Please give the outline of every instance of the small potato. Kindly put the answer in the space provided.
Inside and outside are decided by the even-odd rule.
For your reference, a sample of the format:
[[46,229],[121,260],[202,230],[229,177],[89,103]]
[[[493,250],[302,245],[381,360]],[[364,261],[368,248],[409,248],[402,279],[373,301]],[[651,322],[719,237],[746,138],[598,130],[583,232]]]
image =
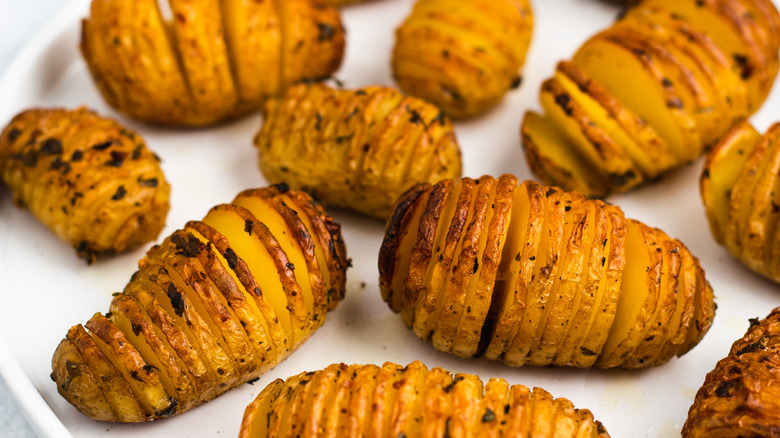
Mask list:
[[643,0],[627,10],[612,26],[588,39],[576,52],[570,61],[560,63],[553,77],[543,82],[539,98],[545,113],[527,112],[521,127],[522,140],[529,167],[545,183],[596,197],[627,191],[647,182],[653,182],[672,169],[695,160],[739,122],[758,110],[770,91],[778,72],[780,41],[780,15],[770,0]]
[[780,378],[777,373],[780,369],[780,308],[775,308],[764,320],[751,319],[749,328],[742,338],[733,343],[728,356],[718,362],[715,367],[706,377],[693,402],[682,430],[682,438],[737,437],[780,437]]
[[485,385],[478,376],[464,373],[453,374],[441,368],[428,369],[423,363],[416,361],[404,367],[387,361],[383,366],[334,364],[322,370],[302,373],[284,380],[278,379],[270,383],[245,410],[239,438],[291,437],[296,436],[417,438],[428,437],[462,437],[607,438],[610,434],[588,409],[577,409],[566,398],[556,398],[541,388],[530,389],[522,385],[509,385],[504,379],[492,378]]
[[431,341],[436,349],[463,357],[485,357],[512,365],[640,368],[662,364],[691,350],[710,328],[714,315],[713,292],[698,261],[681,242],[637,221],[626,218],[618,207],[587,199],[583,195],[527,181],[519,185],[516,178],[506,174],[497,179],[485,175],[479,179],[444,180],[434,185],[421,184],[405,192],[388,224],[379,255],[380,289],[384,300],[422,340]]
[[444,178],[456,178],[461,176],[461,156],[452,124],[439,109],[419,99],[402,96],[400,92],[390,87],[372,86],[357,90],[336,90],[321,84],[309,85],[301,84],[290,89],[283,99],[269,101],[264,124],[254,140],[259,152],[259,165],[266,178],[273,183],[287,182],[292,188],[308,191],[325,204],[348,207],[366,214],[383,219],[389,216],[394,202],[406,189],[420,182],[435,182]]
[[418,0],[409,16],[397,30],[392,63],[394,77],[403,91],[438,105],[452,118],[464,118],[479,115],[498,103],[507,91],[520,85],[521,81],[520,71],[531,41],[533,18],[531,6],[528,0]]
[[742,122],[723,138],[707,155],[700,181],[700,191],[712,232],[718,242],[750,269],[776,282],[780,282],[780,234],[777,229],[780,217],[780,123],[773,124],[765,134],[761,135],[747,122]]
[[75,110],[55,109],[35,109],[22,112],[13,119],[0,135],[0,176],[12,191],[14,202],[21,207],[29,209],[32,214],[64,240],[73,245],[79,255],[91,263],[99,256],[118,253],[155,239],[163,228],[169,207],[170,187],[163,174],[157,157],[149,151],[141,137],[112,120],[104,118],[85,108]]
[[328,77],[340,66],[344,50],[344,31],[338,10],[317,0],[266,0],[262,1],[168,0],[174,19],[169,23],[162,15],[157,0],[92,0],[90,17],[83,21],[81,49],[95,83],[107,102],[119,110],[142,121],[168,125],[206,125],[216,123],[257,110],[267,98],[280,95],[295,82]]
[[122,293],[115,294],[107,315],[97,313],[84,325],[73,325],[52,356],[52,377],[60,394],[84,414],[95,420],[118,422],[146,422],[182,413],[258,376],[284,359],[322,324],[328,311],[334,309],[344,296],[347,259],[340,229],[306,193],[291,191],[282,185],[261,189],[245,190],[231,203],[213,207],[202,221],[191,221],[148,252]]

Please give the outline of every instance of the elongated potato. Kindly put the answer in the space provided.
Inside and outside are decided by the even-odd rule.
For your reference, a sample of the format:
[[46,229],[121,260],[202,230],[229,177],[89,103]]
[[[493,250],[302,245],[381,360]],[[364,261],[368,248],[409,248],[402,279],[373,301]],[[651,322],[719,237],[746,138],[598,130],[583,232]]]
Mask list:
[[266,119],[255,140],[259,153],[259,165],[266,178],[273,183],[285,182],[295,189],[307,190],[324,203],[347,207],[380,218],[389,217],[394,202],[406,189],[420,182],[435,182],[444,178],[456,178],[461,176],[461,156],[451,122],[439,109],[419,99],[404,96],[391,87],[372,86],[352,91],[333,89],[321,84],[303,85],[292,87],[281,100],[271,100],[267,106]]
[[531,39],[533,24],[533,14],[529,0],[465,0],[454,2],[447,0],[418,0],[409,16],[397,30],[392,63],[394,77],[402,90],[437,105],[453,118],[471,117],[482,113],[499,102],[507,91],[521,84],[520,70],[523,65]]
[[286,88],[299,81],[328,77],[340,66],[346,41],[338,10],[317,0],[267,0],[263,1],[169,0],[174,19],[169,22],[163,17],[157,0],[92,0],[90,17],[83,22],[81,50],[98,89],[109,104],[121,111],[142,121],[170,125],[204,125],[216,123],[257,110],[267,98],[282,94]]
[[780,437],[780,417],[779,413],[780,387],[778,383],[778,362],[780,354],[780,308],[776,308],[763,320],[751,319],[749,328],[742,338],[734,342],[727,357],[719,361],[715,367],[706,377],[693,402],[682,430],[682,436],[686,438],[702,437]]
[[522,385],[509,385],[504,379],[492,378],[485,385],[478,376],[463,373],[453,374],[441,368],[429,369],[416,360],[405,367],[388,362],[382,366],[334,364],[322,370],[302,373],[284,380],[278,379],[268,385],[245,410],[239,438],[330,436],[335,437],[480,437],[493,436],[545,438],[550,437],[609,437],[607,430],[587,409],[577,409],[566,398],[554,398],[542,388],[530,389]]
[[630,190],[700,156],[734,126],[758,109],[769,93],[778,71],[780,15],[772,3],[766,0],[643,0],[629,10],[611,27],[592,37],[582,45],[569,62],[560,63],[553,77],[544,82],[540,95],[544,115],[528,112],[521,126],[522,141],[530,169],[544,182],[595,197]]
[[720,141],[707,155],[700,181],[700,191],[712,232],[718,242],[750,269],[780,283],[780,240],[777,236],[777,227],[780,216],[780,123],[775,124],[762,136],[747,122],[742,122]]
[[479,179],[444,180],[434,185],[421,184],[405,192],[389,222],[379,255],[380,289],[386,302],[422,340],[431,341],[436,349],[463,357],[485,357],[512,365],[546,365],[638,368],[658,365],[687,352],[698,343],[711,326],[715,309],[712,290],[699,263],[682,243],[647,225],[625,218],[620,208],[589,199],[576,192],[567,192],[528,181],[521,184],[510,174],[496,179],[485,175]]
[[192,221],[149,251],[123,292],[116,294],[106,315],[96,314],[84,325],[73,326],[54,352],[52,377],[61,395],[90,418],[104,421],[127,422],[149,421],[182,413],[260,375],[284,359],[322,324],[328,310],[334,309],[344,296],[347,261],[339,227],[307,195],[281,185],[241,192],[232,203],[215,206],[202,221]]
[[13,118],[0,135],[0,177],[12,191],[14,201],[18,206],[28,209],[39,220],[75,248],[79,256],[91,263],[98,257],[118,253],[155,239],[163,228],[169,205],[170,188],[159,165],[159,159],[149,150],[141,137],[113,120],[103,118],[83,107],[76,110],[56,109],[36,109],[24,111]]

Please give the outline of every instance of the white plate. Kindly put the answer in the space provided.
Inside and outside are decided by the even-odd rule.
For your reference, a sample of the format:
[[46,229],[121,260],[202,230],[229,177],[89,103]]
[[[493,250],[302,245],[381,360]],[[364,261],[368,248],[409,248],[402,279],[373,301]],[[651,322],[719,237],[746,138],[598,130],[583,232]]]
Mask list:
[[[94,312],[106,312],[113,292],[123,287],[146,248],[87,267],[72,250],[25,212],[13,207],[7,189],[0,196],[0,274],[3,304],[0,308],[0,372],[41,435],[54,437],[151,436],[236,436],[244,408],[269,381],[335,363],[407,363],[418,358],[431,367],[440,365],[454,372],[473,372],[485,379],[496,375],[514,383],[544,387],[555,396],[570,398],[578,408],[589,408],[614,436],[677,437],[695,393],[705,375],[747,329],[747,318],[766,315],[778,302],[778,287],[746,270],[712,241],[696,187],[700,160],[651,187],[610,199],[630,215],[683,240],[700,259],[716,292],[719,309],[711,331],[694,351],[661,367],[640,371],[612,371],[528,367],[516,369],[484,360],[463,360],[434,351],[431,346],[418,340],[381,300],[378,289],[376,259],[384,224],[343,211],[331,212],[341,224],[354,267],[348,272],[348,296],[319,331],[293,355],[253,385],[246,385],[186,414],[147,425],[117,425],[94,422],[81,415],[61,398],[49,376],[51,355],[70,325],[85,322]],[[70,2],[55,22],[25,48],[0,81],[0,124],[22,109],[34,106],[90,106],[140,131],[163,160],[164,169],[173,186],[172,207],[163,237],[190,219],[201,218],[212,205],[230,201],[241,189],[266,184],[255,164],[256,156],[251,140],[261,121],[258,115],[212,129],[178,131],[155,128],[136,123],[108,108],[96,91],[77,50],[79,20],[88,10],[88,0]],[[457,125],[466,176],[511,172],[521,178],[530,178],[518,141],[518,127],[524,110],[537,107],[538,84],[552,73],[556,61],[568,57],[587,37],[611,23],[617,10],[596,0],[537,0],[534,42],[525,68],[523,85],[486,116]],[[344,9],[343,17],[348,30],[348,53],[338,77],[350,88],[374,83],[392,84],[388,61],[395,28],[410,10],[412,0],[381,0]],[[773,94],[753,121],[763,131],[780,108],[780,96]]]

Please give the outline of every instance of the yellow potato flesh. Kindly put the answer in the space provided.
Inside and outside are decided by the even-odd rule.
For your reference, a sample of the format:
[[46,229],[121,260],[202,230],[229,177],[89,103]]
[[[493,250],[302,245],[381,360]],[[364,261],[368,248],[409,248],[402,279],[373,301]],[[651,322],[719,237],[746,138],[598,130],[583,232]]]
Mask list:
[[647,279],[647,270],[651,265],[647,247],[641,229],[632,221],[627,221],[627,234],[625,247],[626,253],[626,264],[623,273],[621,290],[614,321],[601,354],[602,358],[608,358],[621,342],[626,341],[637,320],[639,314],[648,295]]
[[731,188],[726,227],[726,242],[731,252],[738,258],[742,258],[745,248],[745,241],[747,234],[747,229],[755,188],[761,174],[761,171],[766,163],[765,156],[768,143],[765,138],[760,138],[753,146],[751,151],[747,151],[747,158],[736,179],[734,184]]
[[589,119],[600,128],[621,147],[630,158],[641,170],[645,175],[652,176],[657,175],[662,170],[657,168],[652,164],[640,145],[636,142],[616,120],[610,116],[606,109],[593,98],[586,93],[566,75],[558,69],[555,74],[556,79],[569,95],[583,110],[587,114]]
[[282,287],[282,282],[277,272],[276,264],[261,241],[257,238],[249,235],[244,231],[245,223],[237,214],[222,210],[211,210],[202,221],[218,230],[228,239],[231,247],[238,257],[246,261],[251,273],[257,282],[264,296],[268,301],[282,325],[288,338],[294,341],[291,317],[286,295]]
[[[569,189],[596,196],[604,196],[607,191],[605,179],[601,171],[592,167],[586,158],[578,149],[571,146],[569,138],[564,134],[551,118],[542,116],[532,112],[527,112],[523,120],[522,132],[524,136],[524,141],[531,142],[543,165],[543,170],[548,174],[548,183],[566,186]],[[569,120],[565,126],[572,124]]]
[[[232,279],[239,291],[244,295],[244,299],[253,315],[258,315],[254,320],[260,323],[262,332],[265,336],[259,337],[247,331],[247,335],[252,339],[252,343],[259,356],[268,355],[267,362],[272,362],[278,353],[275,351],[278,343],[284,343],[283,340],[273,340],[267,337],[267,334],[271,333],[267,322],[257,304],[254,297],[249,293],[240,281],[233,270],[229,268],[228,262],[220,252],[215,247],[212,251],[218,261],[225,269]],[[197,231],[189,227],[184,230],[193,235],[205,245],[209,243],[207,239]],[[236,321],[241,320],[236,315],[235,310],[221,294],[219,294],[223,305],[228,309]],[[258,350],[258,345],[262,346]]]
[[[694,25],[715,42],[715,43],[731,61],[735,55],[747,56],[750,52],[732,23],[723,17],[716,14],[707,7],[702,7],[695,2],[691,0],[670,2],[661,0],[650,0],[643,3],[643,7],[653,7],[669,11]],[[758,81],[750,80],[746,83],[750,91],[748,95],[749,109],[752,114],[760,105],[759,97],[762,93],[758,89]]]
[[715,148],[708,156],[705,165],[705,174],[701,186],[701,193],[710,221],[714,236],[719,242],[724,243],[731,192],[737,179],[760,136],[758,132],[748,123],[742,123],[729,133]]
[[686,156],[685,150],[690,148],[661,91],[661,84],[655,81],[633,55],[626,50],[610,42],[593,38],[581,47],[571,61],[581,68],[594,80],[605,87],[613,96],[648,122],[671,147],[679,158]]
[[300,246],[289,226],[281,215],[270,205],[257,196],[245,197],[238,196],[233,202],[233,204],[242,206],[251,212],[260,222],[265,224],[280,244],[287,256],[289,260],[294,266],[295,276],[298,283],[302,288],[304,304],[311,314],[314,310],[314,297],[310,280],[308,266]]

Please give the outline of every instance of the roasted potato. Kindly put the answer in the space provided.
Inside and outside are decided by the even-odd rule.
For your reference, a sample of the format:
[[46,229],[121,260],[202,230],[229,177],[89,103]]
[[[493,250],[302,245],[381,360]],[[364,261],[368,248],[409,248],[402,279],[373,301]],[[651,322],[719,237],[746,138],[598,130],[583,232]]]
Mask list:
[[169,207],[170,188],[160,167],[158,157],[150,152],[142,138],[113,120],[103,118],[86,108],[73,109],[35,109],[24,111],[13,118],[0,135],[0,177],[12,191],[14,201],[18,206],[28,209],[39,220],[76,249],[78,255],[91,263],[98,257],[118,253],[155,239],[163,228]]
[[90,17],[83,22],[81,49],[95,83],[107,102],[119,110],[142,121],[170,125],[208,125],[258,110],[266,98],[279,95],[294,82],[330,76],[339,67],[344,51],[344,31],[337,8],[312,0],[223,1],[211,0],[169,0],[174,19],[169,23],[163,18],[157,0],[92,0]]
[[715,310],[712,290],[699,263],[684,245],[659,230],[624,217],[620,208],[570,192],[528,181],[519,185],[515,176],[504,175],[497,179],[486,177],[417,185],[405,193],[389,221],[379,255],[380,289],[384,300],[422,340],[431,341],[436,349],[463,357],[485,357],[514,366],[526,364],[608,368],[612,367],[637,368],[663,364],[676,355],[680,356],[696,345],[710,328]]
[[148,252],[122,293],[115,294],[108,314],[96,314],[84,325],[73,326],[54,352],[52,377],[60,393],[81,412],[96,420],[122,422],[145,422],[181,413],[256,377],[285,358],[321,325],[328,310],[334,309],[344,295],[347,260],[339,228],[309,196],[280,186],[241,192],[232,203],[215,206],[202,221],[191,221]]
[[778,374],[780,366],[780,308],[776,308],[764,320],[751,319],[749,328],[744,336],[733,344],[727,357],[718,362],[714,369],[707,375],[702,386],[697,393],[682,430],[683,438],[706,437],[780,437],[780,416],[779,412],[780,388]]
[[424,364],[416,361],[405,367],[387,362],[383,366],[334,364],[320,371],[302,373],[284,380],[278,379],[268,385],[246,409],[239,434],[239,438],[302,437],[324,436],[333,437],[483,437],[492,436],[550,438],[581,437],[608,437],[607,429],[586,409],[576,409],[568,399],[555,398],[541,388],[530,389],[522,385],[509,385],[504,379],[492,378],[485,385],[478,376],[463,373],[453,374],[441,368],[428,369]]
[[507,91],[521,84],[520,70],[523,65],[531,40],[533,24],[533,14],[529,0],[417,0],[411,13],[397,31],[392,61],[393,75],[402,90],[437,105],[453,118],[465,118],[481,114],[499,102]]
[[700,180],[700,191],[712,232],[717,241],[749,268],[776,282],[780,282],[780,239],[777,226],[780,215],[780,123],[775,124],[762,136],[747,122],[742,122],[723,138],[707,155]]
[[333,89],[321,84],[309,85],[302,84],[289,89],[283,99],[268,101],[264,125],[254,139],[259,151],[259,165],[266,178],[273,183],[285,182],[293,188],[308,191],[324,203],[347,207],[383,219],[389,216],[394,202],[406,189],[420,182],[435,182],[444,178],[458,178],[461,174],[461,156],[451,122],[438,108],[419,99],[404,96],[391,87],[372,86],[352,91]]
[[553,77],[543,83],[540,95],[544,115],[527,112],[521,127],[522,141],[530,169],[544,182],[595,197],[601,197],[636,187],[698,157],[736,124],[757,110],[766,97],[778,72],[778,49],[780,45],[780,15],[770,0],[645,0],[628,10],[613,26],[589,39],[576,53],[570,62],[561,62]]

